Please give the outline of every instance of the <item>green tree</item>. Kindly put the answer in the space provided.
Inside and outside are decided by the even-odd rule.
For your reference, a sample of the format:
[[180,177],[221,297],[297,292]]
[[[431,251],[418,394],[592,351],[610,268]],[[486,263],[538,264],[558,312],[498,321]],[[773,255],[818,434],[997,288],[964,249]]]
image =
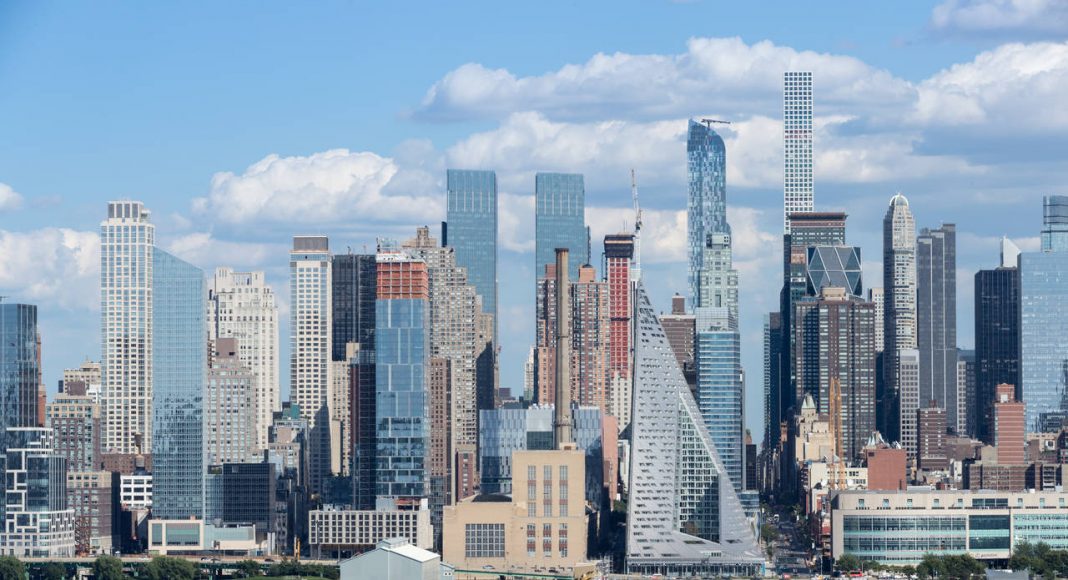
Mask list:
[[66,566],[57,562],[49,562],[39,567],[31,573],[31,577],[35,580],[65,580],[69,577]]
[[836,564],[839,570],[843,572],[847,572],[862,569],[863,563],[858,557],[849,553],[845,553],[837,560]]
[[766,543],[770,543],[778,538],[778,531],[773,525],[769,524],[762,524],[760,533],[761,537],[761,540]]
[[198,575],[198,569],[194,564],[184,559],[158,556],[152,559],[149,563],[146,568],[147,575],[150,580],[194,580]]
[[96,580],[123,580],[126,578],[123,572],[123,565],[120,559],[112,556],[102,555],[95,560],[92,567],[94,576]]
[[25,568],[22,562],[16,558],[11,556],[2,556],[0,559],[0,580],[24,580],[25,576]]
[[244,560],[236,563],[237,573],[238,577],[249,578],[262,576],[262,570],[260,564],[253,560]]

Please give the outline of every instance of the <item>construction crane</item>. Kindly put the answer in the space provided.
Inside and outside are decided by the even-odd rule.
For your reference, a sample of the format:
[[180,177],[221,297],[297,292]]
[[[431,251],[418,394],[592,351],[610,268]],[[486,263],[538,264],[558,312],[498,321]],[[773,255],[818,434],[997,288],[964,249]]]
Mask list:
[[641,274],[640,249],[640,235],[642,224],[642,214],[639,203],[638,192],[636,181],[636,172],[632,167],[631,172],[631,183],[632,197],[635,215],[635,221],[633,265],[632,279],[636,281],[640,280]]
[[711,130],[711,124],[720,124],[729,125],[732,123],[728,121],[706,118],[702,118],[700,121],[706,125]]

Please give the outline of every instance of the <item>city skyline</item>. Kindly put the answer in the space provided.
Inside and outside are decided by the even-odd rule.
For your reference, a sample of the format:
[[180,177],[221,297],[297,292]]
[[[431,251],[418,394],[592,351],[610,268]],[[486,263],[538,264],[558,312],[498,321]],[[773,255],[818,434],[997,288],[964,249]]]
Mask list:
[[[102,205],[111,199],[141,199],[152,211],[161,247],[207,272],[223,265],[242,271],[264,270],[279,301],[280,336],[289,336],[285,254],[290,236],[320,232],[333,238],[335,248],[372,246],[376,235],[406,235],[414,225],[434,225],[444,217],[446,167],[496,170],[500,194],[501,385],[516,392],[522,388],[522,363],[533,340],[533,172],[542,171],[580,172],[585,177],[594,266],[603,234],[618,232],[634,221],[627,194],[630,166],[636,167],[645,211],[643,266],[655,307],[667,312],[672,293],[686,290],[685,237],[677,217],[685,210],[684,119],[709,115],[735,121],[725,132],[729,151],[727,181],[740,287],[743,365],[747,370],[747,426],[760,432],[761,319],[777,302],[765,272],[779,260],[765,249],[777,236],[782,203],[781,160],[761,162],[760,150],[777,157],[781,142],[755,140],[754,131],[774,134],[781,115],[781,75],[784,70],[813,70],[815,110],[815,187],[820,209],[840,209],[850,214],[851,244],[865,248],[865,279],[879,280],[879,221],[887,198],[899,189],[908,195],[919,223],[957,222],[961,237],[958,276],[992,264],[1002,234],[1021,241],[1024,250],[1037,250],[1038,198],[1056,192],[1064,170],[1047,167],[1040,173],[1020,167],[1008,150],[978,151],[960,137],[980,125],[976,118],[957,118],[952,125],[939,124],[917,104],[920,94],[934,98],[935,113],[949,95],[974,100],[988,121],[1010,117],[1006,102],[978,100],[976,89],[947,71],[955,63],[989,75],[1005,58],[1041,58],[1053,72],[1061,66],[1063,44],[1042,44],[1026,30],[1004,30],[1006,38],[1026,41],[1016,49],[990,41],[970,45],[952,18],[925,8],[887,19],[865,45],[853,48],[801,32],[753,30],[741,8],[734,7],[730,26],[708,30],[680,27],[642,43],[593,37],[558,53],[527,60],[508,50],[488,61],[480,50],[434,59],[389,93],[405,121],[379,121],[347,109],[343,132],[314,117],[301,132],[253,130],[245,140],[210,145],[168,125],[159,135],[183,136],[184,150],[157,146],[136,154],[106,135],[96,169],[66,153],[56,159],[71,164],[77,184],[30,159],[25,151],[41,150],[45,138],[69,139],[75,149],[97,122],[85,115],[80,129],[47,128],[3,114],[12,136],[0,163],[2,189],[0,248],[5,249],[0,289],[13,300],[39,304],[46,384],[51,397],[61,370],[99,352],[97,298],[83,288],[98,278],[95,235]],[[678,59],[679,73],[725,86],[662,112],[648,108],[668,93],[654,85],[646,99],[612,106],[607,96],[595,93],[593,111],[548,100],[511,98],[478,119],[475,105],[457,100],[457,83],[505,68],[518,81],[566,83],[555,71],[617,50],[642,62],[662,54]],[[699,56],[729,49],[748,60],[768,51],[767,79],[743,82],[715,69],[681,69]],[[40,86],[32,67],[54,59],[19,33],[8,40],[26,62],[6,68],[8,78]],[[289,194],[318,176],[340,173],[361,176],[334,189],[315,189],[306,206]],[[960,347],[970,347],[971,284],[957,284]],[[510,134],[521,137],[539,129],[549,132],[523,147],[523,160],[496,150]],[[133,121],[146,114],[126,100],[127,112],[113,132],[120,136],[143,135]],[[32,21],[63,28],[48,15],[29,8],[10,8],[13,22]],[[5,109],[34,112],[28,91],[4,96]],[[911,113],[908,128],[891,130],[879,120],[892,111]],[[912,40],[896,58],[877,55],[898,35]],[[562,154],[576,139],[600,155],[571,159]],[[291,397],[285,340],[280,351],[283,400]],[[843,87],[856,80],[870,80],[886,89],[847,93]],[[1026,117],[1015,129],[1014,137],[1046,134]],[[245,191],[264,192],[275,206],[246,204]],[[142,164],[146,173],[119,171],[116,164],[131,158]],[[922,149],[902,145],[902,132],[927,138]],[[881,152],[863,163],[842,164],[837,158]],[[191,154],[179,165],[164,162],[181,151]],[[296,183],[282,183],[279,176],[292,168]],[[1023,182],[1009,197],[1006,177]],[[837,114],[853,114],[855,125],[835,120]],[[709,7],[679,7],[694,17]],[[433,170],[412,169],[426,158]],[[906,177],[887,173],[893,167],[905,168]],[[666,23],[682,16],[657,13]],[[882,138],[890,153],[870,143]],[[249,119],[239,119],[231,127],[248,127]],[[180,109],[194,118],[197,108]],[[192,74],[183,67],[176,79]]]

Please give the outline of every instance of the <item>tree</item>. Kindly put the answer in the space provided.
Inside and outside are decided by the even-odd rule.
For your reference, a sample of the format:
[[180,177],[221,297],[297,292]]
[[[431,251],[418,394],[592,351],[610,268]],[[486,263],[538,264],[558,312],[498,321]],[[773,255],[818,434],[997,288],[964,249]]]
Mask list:
[[197,568],[190,562],[183,559],[159,556],[152,559],[149,563],[146,570],[149,580],[194,580],[198,574]]
[[123,565],[120,559],[112,556],[102,555],[95,560],[92,567],[94,577],[98,580],[123,580],[126,578],[123,572]]
[[861,569],[863,565],[862,561],[857,556],[847,553],[838,558],[836,565],[840,571],[847,572]]
[[22,562],[16,558],[11,556],[0,557],[0,580],[23,580],[25,577],[25,568]]
[[770,543],[775,540],[778,536],[778,532],[776,528],[770,524],[765,524],[761,526],[760,536],[761,534],[761,540],[766,543]]
[[260,564],[253,560],[244,560],[237,563],[236,565],[238,577],[249,578],[262,576],[262,572]]
[[57,562],[50,562],[38,567],[35,571],[31,573],[31,577],[37,580],[66,580],[68,577],[66,566]]

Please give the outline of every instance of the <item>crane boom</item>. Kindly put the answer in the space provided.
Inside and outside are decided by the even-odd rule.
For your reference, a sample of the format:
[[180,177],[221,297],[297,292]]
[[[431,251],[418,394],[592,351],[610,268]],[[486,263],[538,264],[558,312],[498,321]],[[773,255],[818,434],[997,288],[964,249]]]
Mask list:
[[634,246],[632,276],[632,280],[639,281],[641,276],[640,247],[640,236],[642,224],[642,214],[639,202],[637,185],[636,184],[636,172],[632,167],[631,172],[631,188],[635,217]]

